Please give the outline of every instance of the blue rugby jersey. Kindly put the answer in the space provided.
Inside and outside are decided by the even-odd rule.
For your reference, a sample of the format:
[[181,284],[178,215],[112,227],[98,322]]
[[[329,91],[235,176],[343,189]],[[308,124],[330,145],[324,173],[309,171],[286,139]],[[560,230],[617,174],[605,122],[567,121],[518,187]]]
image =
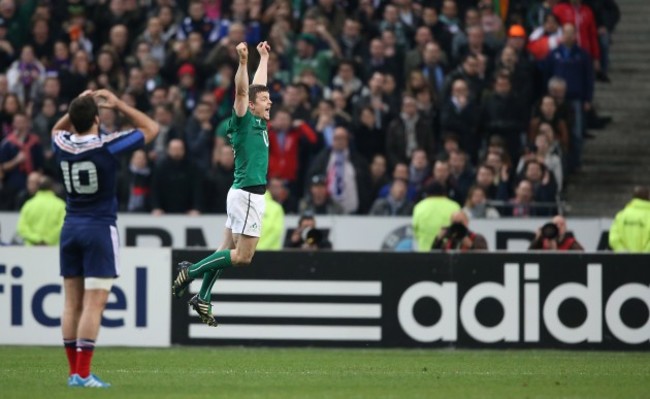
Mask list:
[[58,166],[62,174],[63,180],[67,194],[66,203],[66,222],[76,223],[101,222],[115,223],[117,210],[116,187],[119,163],[116,157],[117,154],[139,148],[144,144],[144,134],[139,130],[133,129],[114,133],[79,135],[66,131],[55,131],[52,143]]

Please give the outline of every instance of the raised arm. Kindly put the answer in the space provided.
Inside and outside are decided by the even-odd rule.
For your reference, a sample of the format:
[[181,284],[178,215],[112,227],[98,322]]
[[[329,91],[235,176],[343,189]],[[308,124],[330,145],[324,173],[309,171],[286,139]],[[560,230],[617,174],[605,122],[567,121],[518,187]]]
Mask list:
[[247,65],[248,59],[248,48],[246,43],[242,42],[237,45],[236,49],[239,56],[239,65],[235,75],[235,97],[234,106],[235,114],[240,117],[244,116],[246,114],[249,103],[249,98],[248,94],[249,90],[249,81]]
[[143,133],[145,144],[147,144],[154,140],[160,130],[158,124],[144,113],[130,106],[115,96],[111,91],[101,89],[92,93],[96,100],[99,108],[113,108],[125,115],[129,119],[130,119],[134,126]]
[[265,41],[257,44],[257,50],[260,55],[260,61],[257,69],[254,76],[253,83],[254,84],[266,86],[268,78],[268,62],[270,47],[268,43]]

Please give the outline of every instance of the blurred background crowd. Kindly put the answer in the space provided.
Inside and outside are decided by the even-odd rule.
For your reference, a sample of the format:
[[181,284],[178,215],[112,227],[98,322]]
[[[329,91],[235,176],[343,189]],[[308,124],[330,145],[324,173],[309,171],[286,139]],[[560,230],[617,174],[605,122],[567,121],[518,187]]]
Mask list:
[[[601,128],[609,119],[598,115],[592,102],[596,78],[607,83],[609,42],[620,15],[615,0],[437,0],[427,1],[405,0],[96,0],[0,0],[0,210],[17,210],[36,193],[43,174],[58,182],[58,168],[52,156],[50,130],[72,100],[85,89],[108,88],[159,122],[162,131],[154,143],[125,157],[118,189],[120,211],[159,214],[225,213],[226,194],[232,182],[233,154],[226,136],[226,123],[231,114],[237,56],[234,46],[245,40],[251,47],[251,73],[257,65],[255,45],[264,39],[270,43],[269,81],[273,104],[269,133],[270,149],[269,192],[287,214],[359,214],[410,216],[423,197],[440,196],[451,200],[471,218],[550,216],[562,211],[563,187],[580,166],[583,141],[589,137],[588,128]],[[131,128],[110,109],[101,109],[100,118],[105,132]],[[58,185],[48,183],[48,188],[60,193]]]

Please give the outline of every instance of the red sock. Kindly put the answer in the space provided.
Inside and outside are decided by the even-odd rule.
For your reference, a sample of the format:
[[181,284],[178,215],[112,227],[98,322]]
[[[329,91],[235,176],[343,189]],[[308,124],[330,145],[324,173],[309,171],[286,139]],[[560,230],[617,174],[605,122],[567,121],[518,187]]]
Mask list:
[[86,378],[90,375],[90,371],[92,358],[94,351],[94,340],[81,339],[77,341],[76,366],[76,373],[82,378]]
[[77,352],[76,343],[76,339],[64,339],[64,345],[69,365],[69,375],[72,375],[76,373]]

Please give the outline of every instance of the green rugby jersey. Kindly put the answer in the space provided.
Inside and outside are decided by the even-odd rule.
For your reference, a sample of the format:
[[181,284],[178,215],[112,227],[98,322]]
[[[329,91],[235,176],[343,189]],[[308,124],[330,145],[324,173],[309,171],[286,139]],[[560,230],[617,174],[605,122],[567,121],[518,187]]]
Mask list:
[[247,109],[246,114],[241,117],[237,116],[233,109],[228,128],[228,137],[234,151],[235,166],[233,188],[240,188],[259,185],[266,185],[266,178],[268,169],[269,145],[267,126],[267,122],[263,118],[255,116]]

